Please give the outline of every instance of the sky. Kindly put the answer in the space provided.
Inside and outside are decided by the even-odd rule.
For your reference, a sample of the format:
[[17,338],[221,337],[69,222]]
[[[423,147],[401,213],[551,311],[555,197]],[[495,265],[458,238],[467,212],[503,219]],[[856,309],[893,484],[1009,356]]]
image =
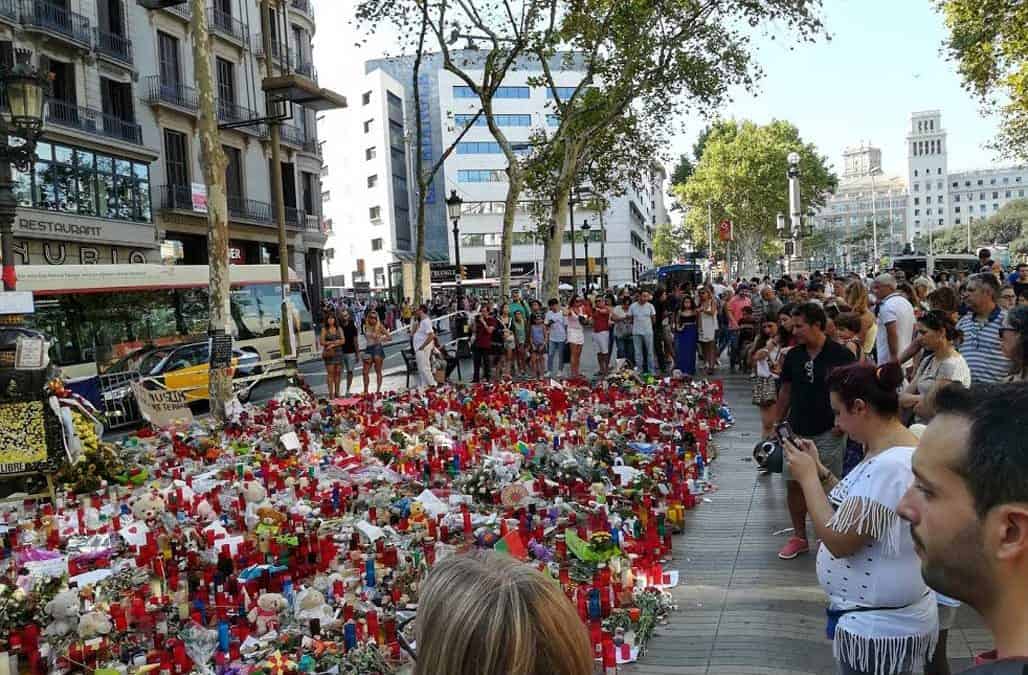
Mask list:
[[[736,91],[717,114],[764,123],[777,118],[795,123],[804,139],[813,143],[838,171],[843,148],[866,141],[883,149],[883,168],[887,174],[906,175],[905,138],[910,112],[940,108],[948,137],[950,170],[984,168],[1005,163],[982,146],[996,135],[997,119],[982,115],[975,99],[962,89],[954,64],[947,62],[941,46],[947,32],[941,16],[935,11],[933,0],[824,0],[822,17],[832,39],[814,44],[795,44],[781,38],[758,40],[757,58],[766,72],[756,92]],[[397,49],[388,32],[375,36],[366,46],[356,47],[361,38],[351,23],[355,0],[322,0],[316,5],[318,32],[315,38],[315,58],[322,85],[353,97],[365,61]],[[345,152],[352,135],[344,112],[328,113],[321,130],[329,166],[337,152]],[[690,148],[706,121],[698,115],[684,119],[685,131],[674,137],[666,153],[673,159]]]

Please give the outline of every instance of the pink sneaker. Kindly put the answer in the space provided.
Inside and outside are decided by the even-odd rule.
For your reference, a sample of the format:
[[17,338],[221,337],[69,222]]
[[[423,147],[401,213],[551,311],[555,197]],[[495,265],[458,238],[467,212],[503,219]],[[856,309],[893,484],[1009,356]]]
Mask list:
[[806,539],[795,537],[791,537],[784,546],[778,553],[778,558],[785,560],[790,560],[795,558],[800,554],[809,552],[809,545]]

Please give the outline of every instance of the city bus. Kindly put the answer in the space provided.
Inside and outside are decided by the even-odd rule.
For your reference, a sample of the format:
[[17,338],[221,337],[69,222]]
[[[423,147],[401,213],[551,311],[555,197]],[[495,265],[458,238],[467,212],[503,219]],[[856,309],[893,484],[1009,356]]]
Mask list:
[[[26,324],[49,335],[53,343],[50,355],[66,379],[90,378],[100,374],[143,348],[166,347],[207,337],[209,304],[209,267],[144,264],[103,265],[17,266],[18,290],[33,292],[36,312],[26,317]],[[280,271],[278,265],[233,265],[229,267],[231,316],[236,348],[257,354],[262,362],[280,358],[279,333],[281,310]],[[300,317],[299,359],[303,361],[315,357],[312,317],[304,288],[298,277],[290,270],[291,300]]]
[[687,283],[697,286],[703,282],[703,271],[699,259],[693,259],[682,263],[666,265],[647,270],[639,275],[638,286],[652,292],[658,285],[670,290],[675,286]]
[[923,273],[932,276],[941,273],[946,273],[954,277],[959,273],[972,274],[980,271],[980,263],[977,256],[968,254],[945,254],[927,255],[915,253],[896,256],[892,262],[892,267],[903,271],[908,281]]

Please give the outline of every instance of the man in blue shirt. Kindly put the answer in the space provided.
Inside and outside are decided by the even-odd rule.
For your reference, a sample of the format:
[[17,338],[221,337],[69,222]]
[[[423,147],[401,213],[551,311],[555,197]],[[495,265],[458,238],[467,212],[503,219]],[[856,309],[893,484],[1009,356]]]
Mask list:
[[1000,333],[1006,314],[997,304],[1000,290],[998,281],[994,275],[985,273],[978,273],[969,278],[967,285],[967,304],[970,311],[959,320],[956,327],[962,334],[962,341],[959,351],[966,361],[972,375],[972,385],[986,384],[997,382],[1009,373],[1011,365],[1009,359],[1003,354]]

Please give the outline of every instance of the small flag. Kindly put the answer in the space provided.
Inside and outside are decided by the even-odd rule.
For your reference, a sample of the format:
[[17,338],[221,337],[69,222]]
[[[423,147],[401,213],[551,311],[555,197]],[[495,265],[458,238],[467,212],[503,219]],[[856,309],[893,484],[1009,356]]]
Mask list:
[[523,561],[527,560],[528,556],[527,550],[518,531],[514,529],[494,545],[494,550],[504,553]]

